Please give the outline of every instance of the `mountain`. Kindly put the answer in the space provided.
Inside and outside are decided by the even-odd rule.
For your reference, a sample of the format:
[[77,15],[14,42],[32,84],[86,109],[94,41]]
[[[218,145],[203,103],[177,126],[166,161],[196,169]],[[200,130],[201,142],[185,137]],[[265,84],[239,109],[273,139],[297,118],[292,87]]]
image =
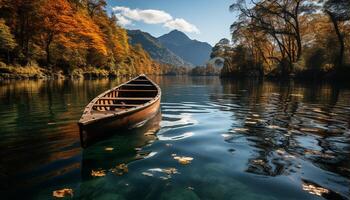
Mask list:
[[191,64],[185,61],[180,57],[161,44],[158,40],[158,39],[149,34],[150,33],[143,32],[139,30],[128,30],[129,42],[131,45],[141,44],[143,48],[144,49],[148,52],[153,59],[163,63],[165,63],[177,66],[192,66]]
[[205,65],[205,64],[210,58],[210,54],[212,49],[211,45],[205,42],[201,42],[196,40],[191,40],[188,36],[181,32],[177,30],[174,30],[169,33],[159,37],[158,40],[162,45],[170,50],[182,58],[182,59],[195,65]]

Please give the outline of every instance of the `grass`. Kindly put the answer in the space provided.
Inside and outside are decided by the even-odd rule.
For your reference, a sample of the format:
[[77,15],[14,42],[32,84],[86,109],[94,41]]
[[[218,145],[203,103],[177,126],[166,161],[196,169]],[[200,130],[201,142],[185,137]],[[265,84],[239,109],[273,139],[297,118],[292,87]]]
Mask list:
[[0,62],[0,78],[7,79],[16,79],[35,78],[45,78],[45,69],[41,68],[35,64],[30,66],[9,65],[3,64],[5,63]]

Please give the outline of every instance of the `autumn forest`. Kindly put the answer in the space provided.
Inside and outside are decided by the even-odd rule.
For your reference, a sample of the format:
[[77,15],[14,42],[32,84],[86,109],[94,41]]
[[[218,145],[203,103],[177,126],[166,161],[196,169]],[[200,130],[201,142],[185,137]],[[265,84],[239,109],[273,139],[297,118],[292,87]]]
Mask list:
[[346,0],[268,0],[254,1],[236,0],[230,7],[231,12],[239,12],[238,19],[231,25],[232,38],[235,47],[217,52],[226,58],[225,66],[222,71],[222,75],[227,76],[243,75],[254,76],[259,76],[266,75],[270,77],[291,77],[312,78],[316,79],[325,78],[339,78],[346,79],[350,73],[350,1]]
[[222,70],[208,65],[194,67],[177,66],[154,60],[141,44],[130,44],[130,38],[126,29],[118,25],[118,20],[114,14],[108,14],[106,0],[40,0],[36,1],[28,0],[0,0],[0,71],[1,78],[31,78],[67,76],[76,77],[101,77],[125,75],[133,75],[142,73],[162,75],[169,74],[176,75],[180,74],[201,75],[220,75],[224,77],[255,77],[331,79],[335,78],[346,79],[350,72],[350,2],[346,0],[263,0],[257,1],[235,0],[229,8],[232,14],[237,15],[230,28],[232,38],[220,40],[212,49],[211,58],[219,57],[225,60]]
[[105,10],[106,2],[102,0],[40,0],[36,1],[28,0],[0,0],[0,68],[1,74],[10,76],[14,74],[25,77],[39,77],[43,75],[58,76],[62,75],[79,76],[115,76],[119,75],[144,73],[151,74],[165,74],[170,72],[174,67],[153,61],[140,45],[131,46],[128,42],[128,36],[126,30],[117,25],[115,15],[109,16]]

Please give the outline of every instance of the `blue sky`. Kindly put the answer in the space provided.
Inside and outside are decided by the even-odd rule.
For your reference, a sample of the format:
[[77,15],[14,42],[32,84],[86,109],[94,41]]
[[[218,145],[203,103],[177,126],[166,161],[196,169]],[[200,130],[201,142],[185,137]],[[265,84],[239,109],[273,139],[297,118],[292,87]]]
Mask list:
[[139,29],[148,32],[157,37],[163,34],[167,33],[173,29],[178,29],[186,33],[191,38],[210,43],[212,46],[224,37],[230,39],[230,32],[229,28],[235,18],[235,15],[229,11],[229,5],[234,1],[230,0],[108,0],[108,10],[110,11],[114,10],[124,27],[130,29]]

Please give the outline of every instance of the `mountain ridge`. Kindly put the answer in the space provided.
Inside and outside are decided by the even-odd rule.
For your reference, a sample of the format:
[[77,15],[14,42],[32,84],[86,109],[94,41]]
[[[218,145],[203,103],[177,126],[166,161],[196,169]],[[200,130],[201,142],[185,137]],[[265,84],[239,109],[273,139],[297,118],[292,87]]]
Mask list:
[[174,30],[157,38],[159,42],[177,55],[181,57],[182,59],[195,65],[205,65],[206,62],[210,59],[210,55],[212,48],[212,46],[208,43],[190,39],[187,35],[182,32],[177,30]]
[[152,58],[160,62],[177,66],[187,66],[192,67],[192,64],[185,61],[180,57],[165,47],[159,42],[157,38],[146,32],[144,32],[140,30],[128,30],[129,39],[129,43],[133,44],[131,45],[141,44],[144,49],[149,53]]

